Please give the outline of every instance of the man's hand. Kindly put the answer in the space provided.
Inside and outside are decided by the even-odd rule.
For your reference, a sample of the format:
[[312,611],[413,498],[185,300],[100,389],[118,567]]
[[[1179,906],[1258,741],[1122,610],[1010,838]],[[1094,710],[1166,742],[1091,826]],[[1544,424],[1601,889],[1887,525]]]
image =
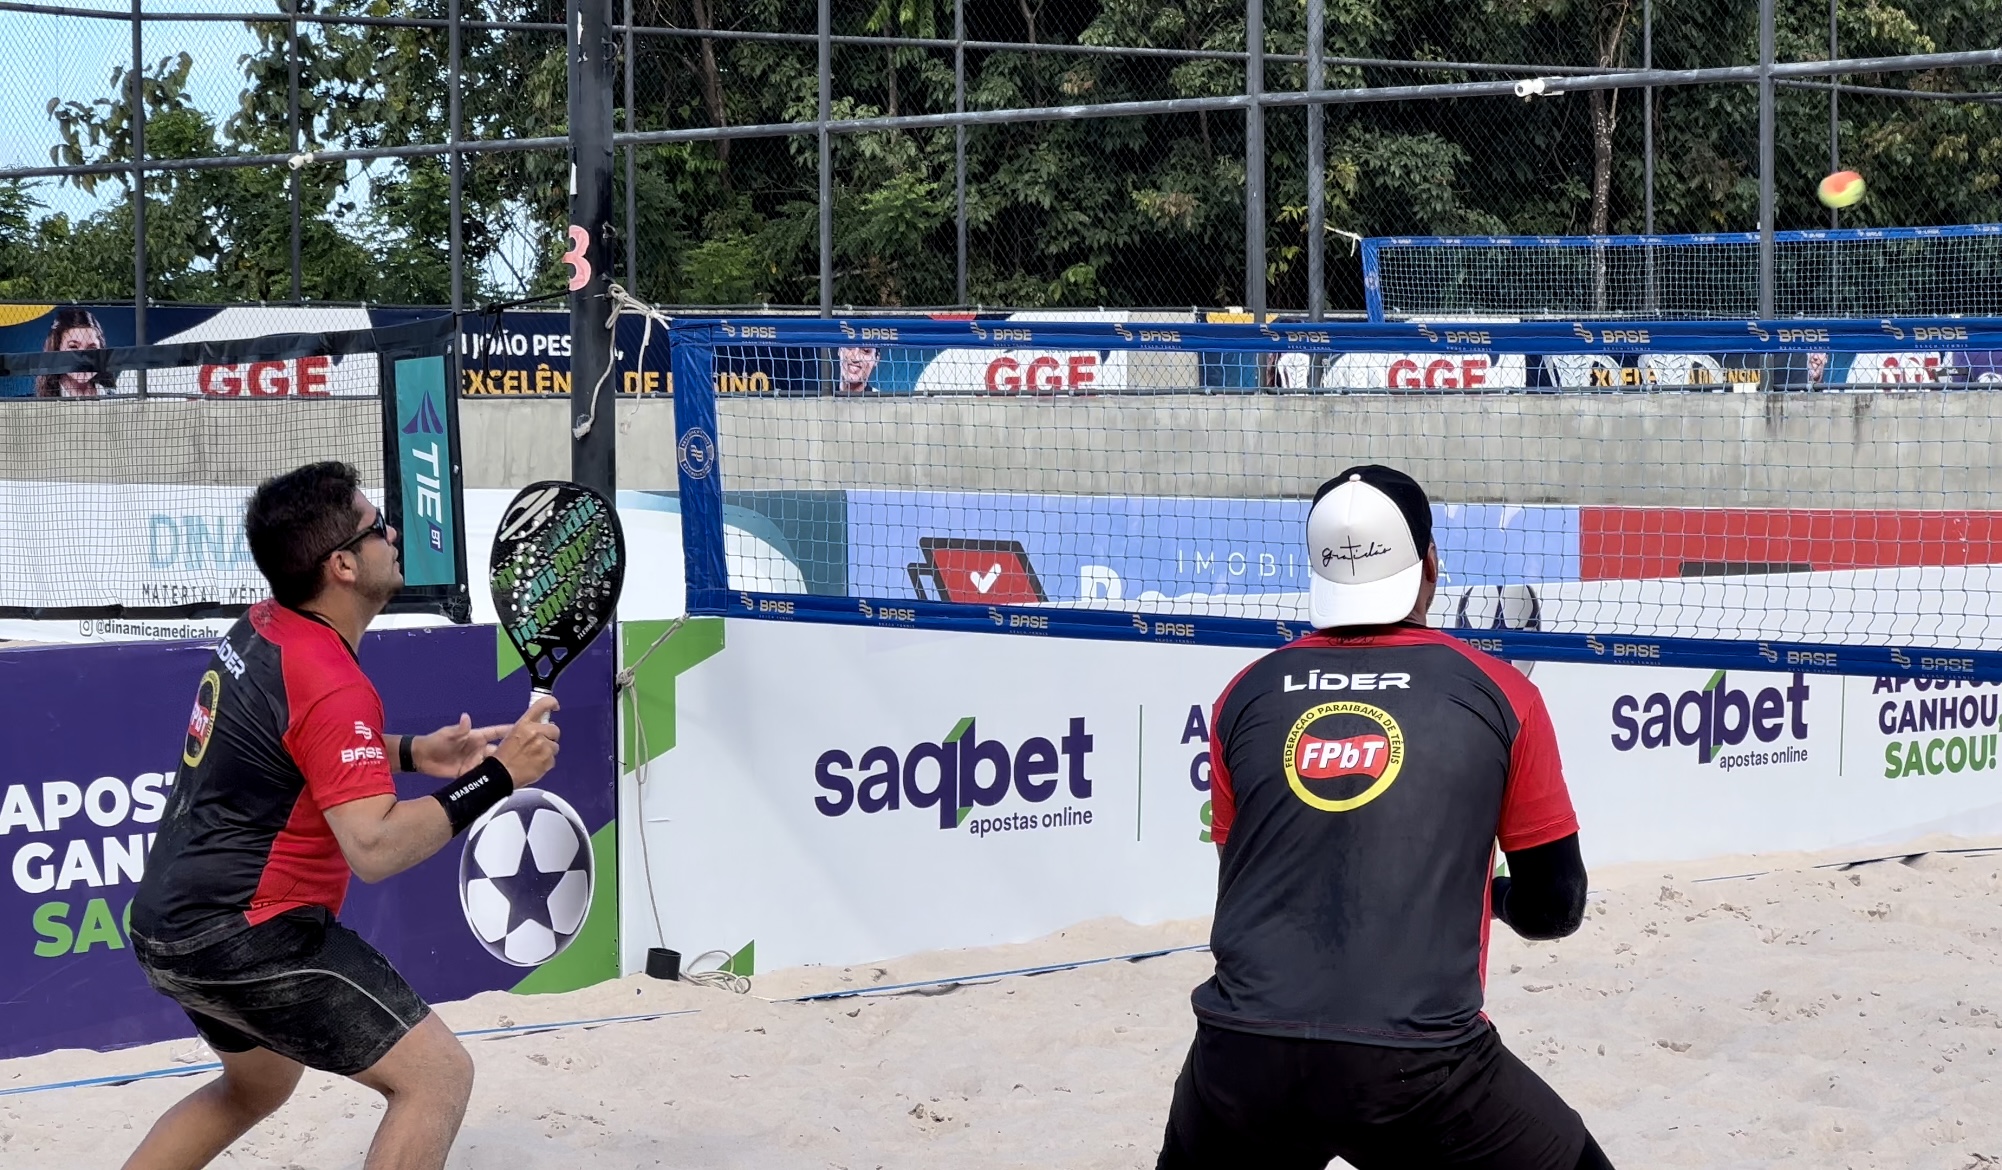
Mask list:
[[517,789],[535,783],[552,768],[557,752],[561,729],[552,722],[544,722],[545,717],[559,708],[553,696],[544,696],[535,700],[505,736],[493,755],[507,771]]
[[462,714],[460,721],[426,735],[414,737],[412,745],[412,760],[420,773],[451,780],[469,772],[487,757],[495,754],[497,743],[511,730],[507,724],[473,728],[468,714]]

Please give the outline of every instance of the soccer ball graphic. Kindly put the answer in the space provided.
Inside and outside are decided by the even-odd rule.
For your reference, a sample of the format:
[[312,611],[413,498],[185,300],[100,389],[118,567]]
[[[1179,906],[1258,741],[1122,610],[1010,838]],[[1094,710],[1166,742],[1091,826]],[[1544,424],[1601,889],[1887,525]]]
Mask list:
[[595,877],[591,840],[584,824],[573,808],[559,797],[532,787],[515,792],[473,823],[462,850],[459,878],[460,903],[469,927],[489,953],[509,964],[531,968],[552,958],[572,943],[589,914]]

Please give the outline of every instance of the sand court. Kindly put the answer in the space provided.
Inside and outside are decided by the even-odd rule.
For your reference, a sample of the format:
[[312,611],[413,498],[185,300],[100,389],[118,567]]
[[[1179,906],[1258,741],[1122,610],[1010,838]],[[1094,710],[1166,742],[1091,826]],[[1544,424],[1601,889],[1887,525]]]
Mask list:
[[[565,996],[487,994],[439,1009],[456,1030],[485,1029],[652,1014],[661,1018],[469,1039],[479,1078],[452,1168],[603,1168],[1148,1167],[1157,1151],[1172,1082],[1193,1029],[1186,993],[1209,972],[1203,950],[884,995],[801,1003],[778,999],[1194,945],[1206,937],[1202,920],[1147,926],[1101,920],[1027,944],[913,956],[855,968],[800,968],[757,978],[752,995],[631,977]],[[1590,912],[1578,935],[1558,943],[1525,943],[1499,929],[1489,967],[1489,1011],[1509,1044],[1581,1110],[1616,1164],[1626,1167],[1889,1167],[1960,1170],[2002,1163],[2002,849],[2002,842],[1931,841],[1932,851],[1842,869],[1828,857],[1757,857],[1595,872]],[[19,1093],[37,1085],[208,1061],[194,1040],[105,1053],[68,1051],[0,1063],[0,1166],[115,1168],[158,1112],[200,1082],[186,1077]],[[380,1112],[372,1092],[310,1072],[291,1103],[216,1163],[223,1167],[318,1170],[357,1165]]]

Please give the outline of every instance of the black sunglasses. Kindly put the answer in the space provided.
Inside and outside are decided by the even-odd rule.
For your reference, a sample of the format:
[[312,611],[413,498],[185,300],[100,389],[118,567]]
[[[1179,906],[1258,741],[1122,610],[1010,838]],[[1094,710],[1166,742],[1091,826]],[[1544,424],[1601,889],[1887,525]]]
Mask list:
[[371,536],[381,536],[387,542],[387,523],[383,512],[379,508],[377,514],[371,524],[326,552],[315,560],[315,564],[322,562],[336,553],[352,549],[361,542]]

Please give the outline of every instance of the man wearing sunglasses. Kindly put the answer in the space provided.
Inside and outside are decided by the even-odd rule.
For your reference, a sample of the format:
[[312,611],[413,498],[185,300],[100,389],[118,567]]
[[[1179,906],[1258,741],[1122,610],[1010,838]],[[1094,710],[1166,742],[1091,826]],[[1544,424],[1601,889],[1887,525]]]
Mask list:
[[[394,529],[360,490],[351,466],[320,462],[267,481],[253,494],[244,519],[249,548],[273,593],[228,632],[201,679],[180,765],[130,916],[133,951],[152,985],[180,1005],[223,1065],[222,1074],[162,1115],[126,1164],[127,1170],[190,1170],[205,1165],[289,1097],[306,1066],[349,1077],[383,1094],[387,1105],[366,1161],[367,1170],[440,1170],[471,1094],[472,1064],[461,1044],[380,953],[336,920],[352,873],[379,882],[430,857],[518,786],[537,782],[554,764],[559,732],[544,719],[556,702],[540,699],[512,726],[472,728],[470,718],[426,736],[385,735],[381,701],[355,657],[362,634],[403,585]],[[399,800],[391,767],[446,779],[432,796]]]

